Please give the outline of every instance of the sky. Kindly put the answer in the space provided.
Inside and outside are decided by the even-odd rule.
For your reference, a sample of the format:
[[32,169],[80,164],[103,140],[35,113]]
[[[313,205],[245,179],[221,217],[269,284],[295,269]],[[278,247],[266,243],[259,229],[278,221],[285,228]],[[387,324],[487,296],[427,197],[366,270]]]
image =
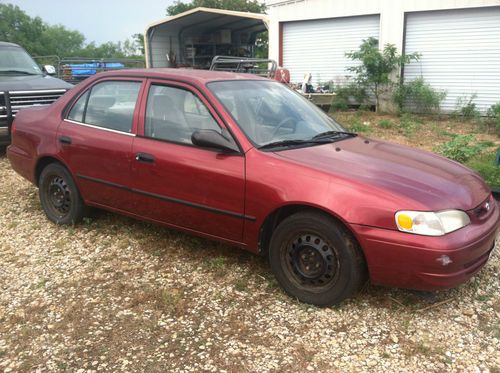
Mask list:
[[38,16],[51,25],[61,24],[69,29],[80,31],[85,37],[87,43],[94,41],[98,44],[109,41],[118,42],[129,38],[136,33],[143,33],[147,25],[166,16],[166,8],[173,3],[173,0],[0,0],[0,3],[10,3],[18,6],[32,17]]

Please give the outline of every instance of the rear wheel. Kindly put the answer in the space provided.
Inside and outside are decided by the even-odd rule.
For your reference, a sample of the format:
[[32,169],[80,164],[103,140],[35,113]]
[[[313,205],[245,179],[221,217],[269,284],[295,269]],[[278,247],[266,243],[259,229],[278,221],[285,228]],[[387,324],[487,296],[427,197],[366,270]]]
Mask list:
[[48,219],[57,224],[74,224],[79,222],[84,218],[85,206],[79,192],[69,172],[65,167],[58,163],[51,163],[44,168],[39,179],[39,195],[42,206]]
[[312,212],[304,212],[290,216],[280,223],[273,234],[270,245],[270,265],[278,281],[287,293],[301,301],[319,306],[329,306],[339,303],[357,292],[366,280],[366,268],[364,259],[360,249],[355,240],[347,230],[333,219],[323,214]]

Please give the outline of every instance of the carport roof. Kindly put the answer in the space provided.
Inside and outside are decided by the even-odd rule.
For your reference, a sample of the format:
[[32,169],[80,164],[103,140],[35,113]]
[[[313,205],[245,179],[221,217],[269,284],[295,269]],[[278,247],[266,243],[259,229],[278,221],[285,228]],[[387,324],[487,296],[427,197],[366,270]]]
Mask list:
[[169,17],[159,20],[150,24],[146,30],[146,36],[151,29],[162,26],[168,26],[181,31],[196,27],[199,32],[208,32],[215,29],[229,29],[235,31],[243,30],[251,32],[257,32],[266,31],[268,27],[268,19],[266,15],[254,13],[200,7]]

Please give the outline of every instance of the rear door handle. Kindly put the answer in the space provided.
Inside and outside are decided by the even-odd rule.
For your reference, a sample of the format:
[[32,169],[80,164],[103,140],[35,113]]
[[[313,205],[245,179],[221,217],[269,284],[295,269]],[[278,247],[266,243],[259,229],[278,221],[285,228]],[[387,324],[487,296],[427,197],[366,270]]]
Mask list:
[[67,136],[60,136],[59,138],[59,142],[62,144],[71,144],[72,142],[71,138]]
[[149,163],[153,163],[155,162],[155,158],[153,155],[145,153],[137,153],[135,159],[140,162]]

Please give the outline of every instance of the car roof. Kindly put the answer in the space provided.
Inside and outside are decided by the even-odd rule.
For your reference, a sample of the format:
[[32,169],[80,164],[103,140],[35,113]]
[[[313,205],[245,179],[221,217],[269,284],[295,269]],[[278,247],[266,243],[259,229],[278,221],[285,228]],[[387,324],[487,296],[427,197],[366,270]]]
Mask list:
[[190,82],[203,84],[214,81],[241,80],[268,80],[268,79],[252,74],[202,70],[197,69],[175,68],[143,68],[141,69],[125,69],[106,72],[98,74],[101,78],[106,76],[110,77],[115,76],[144,77],[151,78],[157,78],[189,81]]
[[17,47],[22,48],[17,44],[8,42],[0,41],[0,46],[4,46]]

